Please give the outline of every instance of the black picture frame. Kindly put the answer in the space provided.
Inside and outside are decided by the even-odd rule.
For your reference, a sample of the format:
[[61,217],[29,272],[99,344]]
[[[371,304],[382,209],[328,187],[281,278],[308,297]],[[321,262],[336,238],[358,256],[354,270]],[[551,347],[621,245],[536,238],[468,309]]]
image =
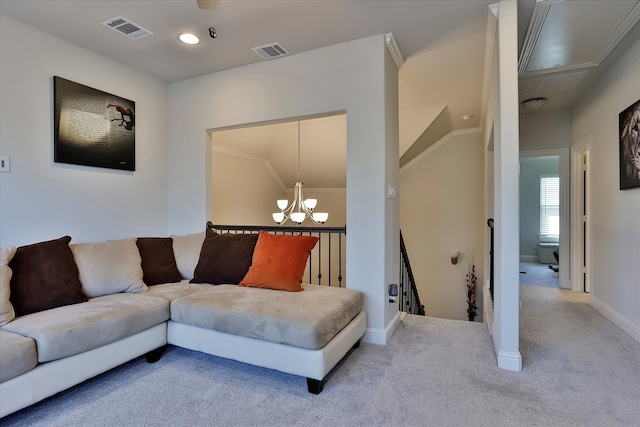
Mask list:
[[54,75],[54,162],[113,169],[135,171],[135,102],[124,98],[58,77]]
[[619,114],[619,144],[620,190],[622,190],[640,187],[640,99]]

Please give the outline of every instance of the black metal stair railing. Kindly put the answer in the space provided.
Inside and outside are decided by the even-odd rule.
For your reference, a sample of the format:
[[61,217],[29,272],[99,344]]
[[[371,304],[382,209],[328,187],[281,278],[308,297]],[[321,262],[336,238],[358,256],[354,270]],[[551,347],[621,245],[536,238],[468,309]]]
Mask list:
[[489,252],[490,258],[490,263],[489,288],[491,299],[493,305],[494,297],[494,219],[489,217],[487,224],[490,229],[490,248]]
[[338,227],[314,226],[310,227],[300,226],[276,226],[224,225],[214,225],[210,220],[206,226],[221,233],[250,234],[257,234],[261,230],[277,234],[314,236],[319,238],[318,242],[309,257],[303,279],[306,283],[342,287],[346,286],[343,270],[345,246],[346,227]]
[[424,305],[421,304],[406,248],[402,234],[400,231],[400,247],[401,251],[400,262],[400,280],[399,303],[399,308],[401,312],[418,315],[425,316]]

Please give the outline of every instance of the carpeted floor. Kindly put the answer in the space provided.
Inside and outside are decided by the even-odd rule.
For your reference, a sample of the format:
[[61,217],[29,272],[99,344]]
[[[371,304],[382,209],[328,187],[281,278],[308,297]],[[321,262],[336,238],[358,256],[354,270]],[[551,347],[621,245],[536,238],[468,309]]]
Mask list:
[[520,285],[526,285],[541,286],[557,288],[559,287],[559,273],[549,268],[549,265],[536,262],[520,262]]
[[640,344],[590,307],[586,295],[543,286],[521,285],[521,348],[525,369],[521,372],[504,371],[497,367],[491,339],[484,324],[407,315],[387,346],[364,344],[349,355],[318,396],[308,394],[305,379],[177,348],[172,346],[157,364],[148,364],[140,358],[26,409],[0,420],[2,426],[347,426],[640,426]]

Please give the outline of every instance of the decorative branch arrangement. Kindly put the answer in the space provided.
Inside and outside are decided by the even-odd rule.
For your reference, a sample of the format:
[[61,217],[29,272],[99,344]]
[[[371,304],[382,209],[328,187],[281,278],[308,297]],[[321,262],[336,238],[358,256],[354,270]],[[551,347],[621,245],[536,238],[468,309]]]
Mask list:
[[465,282],[466,286],[467,294],[467,302],[468,306],[467,310],[468,320],[473,322],[477,315],[476,310],[477,310],[476,301],[476,285],[477,279],[475,271],[475,266],[473,263],[473,259],[471,259],[466,276]]

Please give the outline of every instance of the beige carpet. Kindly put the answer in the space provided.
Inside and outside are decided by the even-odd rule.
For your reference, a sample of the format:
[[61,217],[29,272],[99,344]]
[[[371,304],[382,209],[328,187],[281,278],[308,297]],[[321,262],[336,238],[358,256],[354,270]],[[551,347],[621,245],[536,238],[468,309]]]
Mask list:
[[491,339],[484,324],[408,315],[387,346],[364,344],[350,355],[328,381],[323,393],[317,396],[307,393],[305,379],[172,347],[158,364],[148,364],[141,358],[0,421],[1,426],[254,426],[551,426],[640,426],[640,345],[585,303],[589,296],[547,287],[522,285],[522,350],[525,369],[520,373],[501,370],[497,367]]
[[542,286],[558,288],[559,286],[559,273],[549,268],[549,265],[535,262],[520,262],[520,285],[527,285]]

